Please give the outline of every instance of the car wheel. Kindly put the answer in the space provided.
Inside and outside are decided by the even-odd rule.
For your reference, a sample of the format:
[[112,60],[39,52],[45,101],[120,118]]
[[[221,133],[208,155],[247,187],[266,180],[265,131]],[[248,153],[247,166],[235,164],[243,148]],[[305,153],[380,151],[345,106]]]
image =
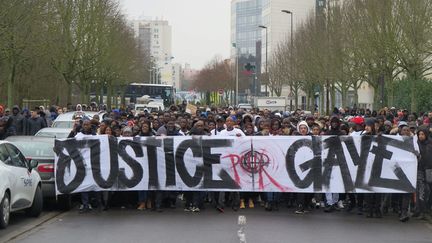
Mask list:
[[7,227],[9,223],[10,213],[10,201],[9,194],[7,193],[5,193],[4,197],[1,202],[0,205],[0,228],[5,228]]
[[41,214],[43,207],[43,197],[42,192],[40,187],[38,186],[36,189],[32,206],[26,210],[26,213],[28,216],[37,217]]
[[63,210],[67,211],[71,209],[72,207],[72,196],[70,195],[60,195],[58,196],[58,200],[57,202],[60,208]]

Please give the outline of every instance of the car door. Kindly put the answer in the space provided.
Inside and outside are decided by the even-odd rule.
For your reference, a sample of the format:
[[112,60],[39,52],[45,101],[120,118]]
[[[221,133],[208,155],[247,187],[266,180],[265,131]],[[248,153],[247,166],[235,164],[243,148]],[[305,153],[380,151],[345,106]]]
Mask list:
[[22,154],[14,145],[8,144],[4,144],[10,156],[12,173],[14,174],[15,178],[15,184],[14,193],[16,197],[15,201],[11,203],[12,210],[15,210],[31,206],[33,199],[33,190],[34,186],[33,183],[36,183],[32,177],[28,169],[27,163],[25,158]]
[[15,177],[11,171],[11,166],[10,168],[11,161],[9,153],[6,148],[3,144],[0,144],[0,194],[0,200],[2,200],[3,196],[1,193],[5,191],[8,188],[12,190],[14,189],[12,187],[14,183],[15,185]]

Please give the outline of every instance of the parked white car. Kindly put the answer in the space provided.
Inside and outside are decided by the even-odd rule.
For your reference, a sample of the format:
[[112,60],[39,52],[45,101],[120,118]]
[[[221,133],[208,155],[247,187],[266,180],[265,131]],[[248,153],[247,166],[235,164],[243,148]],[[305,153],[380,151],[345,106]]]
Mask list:
[[42,211],[43,205],[43,197],[41,187],[41,179],[37,171],[33,169],[37,167],[37,163],[34,159],[31,164],[27,160],[18,148],[6,141],[0,141],[0,228],[5,228],[8,226],[11,212],[22,210],[26,210],[28,216],[38,217]]
[[72,129],[70,128],[61,128],[49,127],[45,127],[47,128],[43,128],[36,133],[35,136],[38,137],[45,137],[61,139],[63,138],[67,138],[70,133]]
[[72,111],[74,112],[69,112],[62,114],[61,114],[54,120],[52,126],[50,127],[57,128],[67,128],[72,129],[74,124],[74,119],[77,117],[87,117],[88,119],[92,119],[92,117],[96,114],[100,116],[101,121],[105,112],[95,112],[91,111],[79,112]]

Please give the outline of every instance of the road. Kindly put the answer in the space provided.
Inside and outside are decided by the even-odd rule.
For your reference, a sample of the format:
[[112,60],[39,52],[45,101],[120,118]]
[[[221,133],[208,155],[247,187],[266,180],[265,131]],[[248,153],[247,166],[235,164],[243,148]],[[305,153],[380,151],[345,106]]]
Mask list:
[[[277,212],[265,212],[262,208],[246,209],[236,212],[228,209],[224,214],[210,208],[204,210],[199,213],[185,212],[180,208],[174,209],[168,209],[161,213],[150,211],[139,211],[132,209],[122,209],[118,208],[103,212],[92,212],[85,214],[79,214],[77,210],[61,213],[42,223],[34,225],[32,229],[17,235],[11,242],[33,243],[38,242],[60,242],[64,243],[89,242],[95,243],[116,242],[174,242],[178,243],[187,242],[240,242],[237,234],[238,228],[238,215],[246,216],[245,234],[248,243],[275,242],[330,242],[334,243],[341,242],[387,242],[391,243],[400,242],[432,242],[432,225],[425,221],[411,220],[407,223],[402,223],[397,220],[397,215],[390,215],[380,219],[371,219],[345,212],[325,213],[321,210],[302,215],[295,215],[292,209],[284,208]],[[5,240],[4,231],[0,231],[0,242]],[[14,221],[9,229],[16,230]],[[35,219],[24,219],[26,221]]]

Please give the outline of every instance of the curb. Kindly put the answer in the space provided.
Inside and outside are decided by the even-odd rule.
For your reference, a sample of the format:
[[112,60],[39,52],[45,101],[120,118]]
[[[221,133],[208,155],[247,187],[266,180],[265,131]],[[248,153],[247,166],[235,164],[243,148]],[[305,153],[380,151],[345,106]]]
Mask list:
[[24,226],[17,230],[11,232],[1,237],[0,238],[0,242],[7,242],[15,240],[20,236],[40,226],[54,218],[66,212],[49,212],[47,214],[35,219],[36,220],[29,224],[25,226]]
[[432,214],[426,214],[426,218],[429,224],[432,224]]

